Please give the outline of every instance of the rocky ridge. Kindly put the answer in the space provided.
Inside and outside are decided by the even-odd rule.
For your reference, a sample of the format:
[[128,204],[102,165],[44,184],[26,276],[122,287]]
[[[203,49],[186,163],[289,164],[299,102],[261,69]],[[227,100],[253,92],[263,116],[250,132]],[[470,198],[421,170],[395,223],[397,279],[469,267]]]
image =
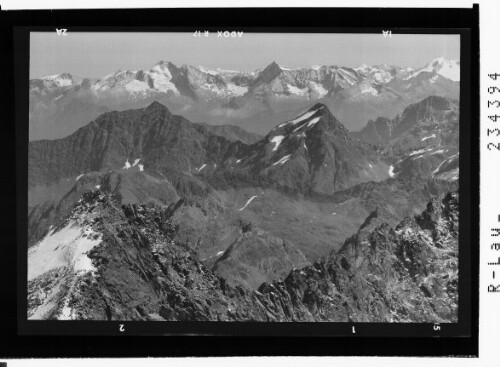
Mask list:
[[[286,277],[259,285],[258,290],[250,291],[238,285],[232,285],[224,278],[198,261],[194,249],[173,239],[176,229],[169,223],[167,210],[151,205],[120,205],[112,198],[96,189],[84,195],[71,212],[52,232],[60,232],[73,220],[78,219],[83,232],[75,243],[79,243],[85,234],[99,243],[85,253],[91,263],[86,271],[77,266],[81,261],[53,267],[31,279],[28,286],[29,300],[28,316],[33,319],[125,320],[270,321],[406,322],[453,322],[457,320],[458,224],[458,193],[449,193],[442,201],[432,200],[422,214],[414,218],[405,218],[395,229],[379,220],[376,212],[372,213],[354,236],[348,239],[340,250],[308,266],[291,271]],[[34,254],[28,260],[35,261]]]

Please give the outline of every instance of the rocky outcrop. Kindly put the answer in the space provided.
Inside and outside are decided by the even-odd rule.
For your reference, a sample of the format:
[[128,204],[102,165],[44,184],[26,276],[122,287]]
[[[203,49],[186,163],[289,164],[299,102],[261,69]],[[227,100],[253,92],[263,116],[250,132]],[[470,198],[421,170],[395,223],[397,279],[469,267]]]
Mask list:
[[[458,106],[456,101],[446,98],[438,96],[430,96],[408,106],[399,114],[395,118],[391,119],[384,117],[380,117],[375,120],[370,120],[362,130],[354,133],[360,139],[372,144],[385,144],[392,140],[396,140],[406,133],[411,133],[419,140],[427,135],[431,135],[433,128],[444,136],[450,135],[451,131],[441,131],[440,127],[449,121],[452,125],[458,118]],[[452,141],[447,141],[447,144],[452,144]],[[455,134],[458,136],[458,129],[452,129],[457,130]],[[450,130],[448,126],[444,130]]]

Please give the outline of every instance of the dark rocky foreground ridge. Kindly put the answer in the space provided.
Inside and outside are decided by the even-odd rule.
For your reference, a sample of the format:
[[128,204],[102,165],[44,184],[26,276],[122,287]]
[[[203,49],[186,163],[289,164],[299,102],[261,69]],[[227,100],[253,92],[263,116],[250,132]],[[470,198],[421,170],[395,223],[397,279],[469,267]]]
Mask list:
[[[29,282],[28,299],[28,317],[47,319],[110,320],[249,321],[425,322],[457,322],[458,313],[458,193],[449,193],[442,201],[432,200],[418,217],[406,218],[393,228],[379,219],[376,210],[369,216],[356,234],[348,238],[340,250],[322,258],[311,265],[295,269],[282,279],[264,283],[254,291],[231,285],[222,276],[207,268],[199,261],[195,250],[174,239],[177,228],[170,223],[168,210],[154,205],[123,205],[97,188],[83,195],[67,216],[52,229],[52,235],[64,232],[71,223],[85,234],[80,239],[101,241],[87,253],[92,262],[92,270],[77,270],[75,261],[56,267],[35,277]],[[251,234],[255,229],[246,226],[244,234]],[[43,251],[41,244],[37,251]]]

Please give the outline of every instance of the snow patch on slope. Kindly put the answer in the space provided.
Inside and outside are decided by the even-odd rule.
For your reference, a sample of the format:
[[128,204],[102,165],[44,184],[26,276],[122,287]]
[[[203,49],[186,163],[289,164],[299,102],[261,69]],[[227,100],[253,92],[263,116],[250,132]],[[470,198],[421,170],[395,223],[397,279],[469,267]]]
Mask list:
[[421,140],[422,142],[429,139],[434,138],[436,138],[436,134],[432,134],[432,135],[425,137],[424,136]]
[[300,122],[306,120],[316,113],[317,110],[311,110],[313,111],[308,111],[304,113],[295,119],[293,120],[291,120],[287,123],[291,123],[293,125],[295,125]]
[[309,83],[309,87],[311,91],[317,93],[319,98],[322,98],[328,94],[328,90],[325,89],[322,84],[312,81]]
[[283,157],[272,165],[273,166],[278,165],[276,164],[280,164],[282,165],[288,161],[291,156],[291,154],[289,155],[287,155]]
[[294,133],[303,128],[306,127],[308,128],[314,126],[321,118],[322,117],[317,117],[312,119],[306,124],[308,125],[304,124],[303,124],[293,130],[293,134]]
[[432,150],[432,148],[426,149],[425,148],[423,149],[417,150],[410,153],[409,156],[412,156],[424,153]]
[[303,96],[307,94],[307,89],[301,89],[292,85],[288,84],[287,87],[288,91],[292,94],[296,95]]
[[52,228],[41,241],[28,250],[28,280],[31,280],[53,269],[61,267],[67,267],[72,269],[74,273],[94,271],[96,270],[87,254],[87,253],[101,242],[101,235],[93,231],[91,227],[81,225],[74,220],[69,222],[62,228],[56,231]]
[[259,196],[255,196],[255,195],[251,197],[243,207],[238,210],[241,211],[245,209],[254,199],[258,197]]
[[360,89],[362,94],[378,95],[378,94],[377,90],[371,85],[370,84],[366,85],[362,85]]
[[311,127],[317,123],[320,119],[322,117],[317,117],[313,119],[308,122],[307,127]]
[[150,89],[147,83],[134,79],[127,83],[124,88],[128,91],[132,93],[136,93],[143,94],[147,93]]
[[228,83],[227,86],[228,93],[235,96],[241,96],[248,92],[248,87],[243,86],[239,86],[235,84],[231,83]]
[[272,151],[276,151],[283,140],[284,138],[284,136],[280,135],[278,136],[273,137],[270,141],[275,144],[274,149],[273,147]]

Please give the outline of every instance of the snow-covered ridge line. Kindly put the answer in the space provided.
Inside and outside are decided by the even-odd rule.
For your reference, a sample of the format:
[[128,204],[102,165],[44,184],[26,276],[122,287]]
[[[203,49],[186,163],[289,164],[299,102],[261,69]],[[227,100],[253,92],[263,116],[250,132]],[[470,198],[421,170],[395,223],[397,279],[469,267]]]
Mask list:
[[[197,70],[203,73],[214,76],[228,74],[256,75],[266,69],[262,67],[252,70],[231,70],[220,68],[213,69],[200,65],[181,64],[179,68],[169,61],[161,60],[147,70],[118,70],[109,74],[95,78],[86,78],[96,80],[104,80],[129,74],[136,74],[142,72],[161,71],[168,70],[168,66],[174,66],[179,69],[190,69]],[[318,71],[321,69],[332,69],[339,70],[348,75],[353,76],[352,70],[359,72],[367,73],[374,72],[378,73],[385,72],[395,65],[380,64],[376,65],[370,65],[364,64],[357,66],[344,66],[328,64],[304,66],[291,68],[278,63],[278,67],[283,71],[291,71],[296,72],[308,70]],[[439,57],[422,67],[418,68],[399,66],[402,70],[409,72],[413,71],[417,72],[421,70],[424,71],[432,70],[432,67],[445,65],[446,66],[450,65],[459,67],[460,62],[458,60],[446,59],[443,57]],[[37,79],[50,81],[66,79],[71,81],[72,75],[69,73],[58,73],[49,75],[31,78],[31,80]]]
[[[213,69],[202,66],[183,65],[179,67],[170,62],[161,61],[148,69],[138,70],[119,70],[103,77],[93,78],[75,78],[66,73],[30,79],[38,82],[32,85],[32,90],[37,93],[47,90],[51,93],[56,91],[77,90],[84,86],[99,98],[109,93],[125,93],[129,98],[138,99],[149,97],[164,93],[179,96],[183,94],[181,84],[174,75],[180,74],[182,79],[193,81],[193,89],[198,93],[225,98],[240,97],[252,91],[252,85],[267,68],[260,68],[253,71]],[[272,92],[282,97],[287,96],[314,99],[322,98],[333,92],[328,81],[334,73],[336,82],[347,88],[353,87],[357,94],[375,96],[380,94],[373,84],[387,84],[393,79],[408,80],[425,71],[439,75],[439,79],[433,78],[429,79],[430,83],[438,83],[441,77],[454,81],[460,81],[460,62],[439,58],[421,68],[417,69],[386,65],[362,66],[356,68],[333,65],[313,65],[309,67],[288,68],[278,65],[280,72],[273,79],[285,76],[282,84],[275,88],[271,87]]]

